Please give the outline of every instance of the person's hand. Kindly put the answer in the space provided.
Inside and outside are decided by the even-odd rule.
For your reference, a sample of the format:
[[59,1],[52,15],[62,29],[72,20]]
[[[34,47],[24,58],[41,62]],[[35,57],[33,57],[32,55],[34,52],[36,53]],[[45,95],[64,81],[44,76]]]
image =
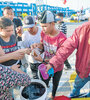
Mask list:
[[17,35],[21,37],[23,32],[22,26],[20,26],[16,28],[16,31]]
[[35,55],[37,56],[33,55],[34,59],[41,62],[43,61],[42,57],[39,55]]
[[39,43],[35,43],[30,46],[32,50],[38,47]]
[[44,61],[48,63],[49,61],[49,59],[44,59],[46,60]]
[[38,48],[42,50],[43,50],[43,44],[41,43],[35,43],[30,46],[32,50],[36,48]]
[[12,59],[18,60],[23,58],[25,54],[24,51],[25,50],[20,50],[22,49],[16,51],[12,53],[11,52]]
[[21,66],[19,65],[12,65],[11,69],[15,71],[17,69]]
[[25,72],[23,72],[20,68],[19,69],[20,65],[12,65],[11,69],[22,74],[25,74]]
[[25,54],[31,55],[30,54],[32,50],[30,48],[26,48],[25,50]]
[[47,69],[46,67],[46,73],[49,72],[47,71],[53,67],[49,64],[46,65]]
[[15,52],[21,52],[25,54],[30,54],[31,53],[31,49],[29,48],[22,48],[24,49],[20,49]]
[[20,49],[12,53],[11,52],[12,59],[18,60],[23,58],[25,54],[30,54],[31,50],[28,48],[24,48],[26,49]]

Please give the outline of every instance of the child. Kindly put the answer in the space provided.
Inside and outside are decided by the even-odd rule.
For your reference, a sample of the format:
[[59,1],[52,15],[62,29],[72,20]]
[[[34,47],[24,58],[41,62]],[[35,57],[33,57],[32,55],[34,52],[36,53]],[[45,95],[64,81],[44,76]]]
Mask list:
[[[41,43],[36,45],[36,46],[33,44],[32,47],[33,49],[33,47],[39,47],[43,49],[44,46],[44,50],[45,56],[44,54],[44,59],[42,59],[39,55],[38,57],[34,57],[35,59],[41,61],[42,63],[44,62],[48,62],[50,58],[52,58],[56,53],[58,49],[61,45],[66,39],[66,36],[61,32],[55,28],[55,21],[56,21],[55,17],[53,13],[49,11],[44,11],[41,15],[40,19],[39,17],[40,21],[40,25],[42,26],[41,39]],[[53,83],[53,87],[52,92],[51,100],[55,100],[54,99],[56,92],[59,82],[60,78],[62,74],[63,66],[63,64],[61,64],[59,68],[54,69]],[[50,78],[52,77],[50,75],[49,79],[45,80],[44,81],[42,77],[42,79],[47,85],[48,86]],[[60,20],[59,18],[58,20]]]
[[[61,21],[58,21],[57,24],[58,25],[57,28],[67,36],[67,27],[63,20],[63,13],[57,13],[56,17],[61,19]],[[64,69],[69,70],[67,69],[71,69],[71,65],[69,63],[67,59],[64,63],[65,65]]]
[[[11,54],[12,55],[7,58],[1,60],[0,62],[1,64],[9,67],[15,64],[20,64],[20,59],[22,59],[24,55],[25,54],[29,54],[30,53],[30,49],[26,48],[27,49],[20,49],[17,45],[16,39],[14,35],[13,34],[13,29],[14,27],[12,21],[10,19],[3,17],[1,17],[0,20],[0,56],[2,56],[6,54],[7,55],[11,53]],[[21,50],[18,50],[19,49]]]
[[[13,31],[14,27],[12,21],[10,19],[3,17],[1,17],[0,20],[0,57],[3,59],[0,59],[0,64],[9,67],[7,68],[12,68],[13,65],[18,65],[16,64],[20,65],[20,61],[24,56],[26,54],[30,54],[30,49],[26,48],[27,49],[23,49],[17,50],[19,49],[17,45],[15,36],[13,35]],[[13,66],[13,70],[14,70],[20,73],[21,72],[23,71],[19,70],[21,69],[16,67],[14,68]],[[3,57],[4,56],[6,57]]]
[[[24,19],[24,26],[23,27],[27,29],[23,34],[22,36],[22,40],[23,42],[22,43],[25,48],[29,47],[33,44],[36,43],[40,43],[41,35],[40,36],[41,32],[41,27],[38,27],[35,21],[35,18],[31,16],[26,16]],[[37,56],[38,55],[34,52],[38,52],[39,54],[39,51],[37,50],[33,50],[31,54],[29,56],[29,60],[30,66],[32,73],[34,79],[38,79],[38,67],[40,64],[40,62],[35,60],[33,57],[33,56]]]

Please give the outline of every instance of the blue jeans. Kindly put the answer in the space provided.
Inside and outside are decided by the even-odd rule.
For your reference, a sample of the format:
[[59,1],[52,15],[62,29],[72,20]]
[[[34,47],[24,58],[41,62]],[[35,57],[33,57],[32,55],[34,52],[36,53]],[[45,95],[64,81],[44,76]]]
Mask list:
[[[80,94],[80,90],[86,83],[90,81],[90,76],[89,76],[86,78],[81,79],[77,74],[74,84],[74,86],[72,92],[69,97],[79,96],[78,95]],[[90,97],[90,90],[89,93],[88,92],[87,96]],[[90,87],[89,86],[89,88],[90,88]]]

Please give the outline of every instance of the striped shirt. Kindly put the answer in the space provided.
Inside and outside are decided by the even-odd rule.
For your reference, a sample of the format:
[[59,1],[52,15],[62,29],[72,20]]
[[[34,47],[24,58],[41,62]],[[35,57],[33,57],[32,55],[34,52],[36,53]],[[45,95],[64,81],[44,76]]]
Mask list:
[[58,28],[57,26],[58,30],[59,30],[65,34],[67,34],[67,27],[65,23],[64,22],[60,22],[62,23],[58,24]]

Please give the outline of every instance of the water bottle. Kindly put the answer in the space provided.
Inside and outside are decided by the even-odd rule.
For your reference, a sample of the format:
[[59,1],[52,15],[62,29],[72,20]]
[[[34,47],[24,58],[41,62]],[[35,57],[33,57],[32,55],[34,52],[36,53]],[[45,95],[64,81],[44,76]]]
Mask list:
[[48,73],[46,73],[46,68],[45,64],[41,64],[41,66],[40,64],[38,68],[44,80],[47,80],[49,77]]
[[46,68],[45,64],[41,64],[41,66],[40,64],[38,68],[44,80],[48,79],[50,75],[51,76],[53,77],[54,75],[54,69],[53,68],[49,69],[47,73],[46,72]]

